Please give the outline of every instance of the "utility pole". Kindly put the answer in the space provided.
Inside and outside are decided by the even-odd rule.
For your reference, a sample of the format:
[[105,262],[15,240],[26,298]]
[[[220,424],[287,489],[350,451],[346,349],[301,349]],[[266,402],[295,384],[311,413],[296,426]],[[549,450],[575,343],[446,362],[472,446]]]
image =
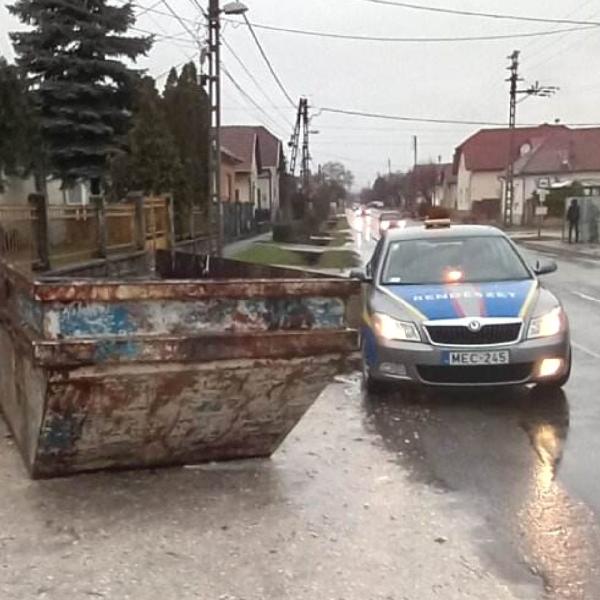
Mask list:
[[297,115],[294,130],[289,145],[291,150],[290,169],[290,175],[294,178],[298,159],[298,155],[300,151],[300,138],[302,135],[302,140],[300,170],[300,175],[301,191],[307,198],[310,191],[310,161],[311,159],[309,147],[310,126],[308,98],[300,98],[297,111]]
[[516,50],[507,58],[511,61],[508,68],[510,75],[507,80],[510,84],[510,88],[509,95],[510,99],[509,110],[509,140],[508,161],[506,175],[503,220],[505,226],[510,227],[513,225],[514,190],[514,150],[515,139],[517,100],[517,95],[548,97],[553,95],[559,88],[555,86],[541,86],[537,81],[532,86],[519,90],[518,85],[523,79],[519,77],[519,63],[520,51]]
[[228,16],[239,15],[244,15],[248,9],[243,3],[238,0],[228,3],[221,11],[218,0],[209,0],[208,17],[208,75],[207,80],[210,110],[209,147],[209,220],[210,234],[209,238],[210,252],[221,256],[223,247],[223,209],[221,201],[221,154],[220,131],[221,126],[220,41],[220,22],[221,12]]
[[[209,0],[208,22],[208,63],[209,67],[208,80],[208,91],[210,107],[209,170],[209,222],[211,235],[209,237],[210,252],[219,256],[222,254],[223,242],[222,212],[221,199],[221,176],[220,137],[221,117],[220,106],[221,102],[220,69],[220,15],[219,0]],[[216,231],[216,238],[213,236]]]
[[302,105],[302,118],[303,138],[302,151],[301,174],[302,189],[305,195],[308,196],[310,191],[310,163],[309,140],[309,128],[308,105],[308,100],[304,97],[301,101]]
[[418,163],[418,138],[415,134],[413,137],[413,167],[416,167]]
[[388,175],[391,176],[392,172],[391,160],[392,159],[388,158]]
[[302,117],[302,100],[301,98],[298,106],[296,120],[294,130],[290,141],[288,145],[291,149],[290,166],[290,173],[293,177],[295,174],[299,148],[299,142],[301,129]]

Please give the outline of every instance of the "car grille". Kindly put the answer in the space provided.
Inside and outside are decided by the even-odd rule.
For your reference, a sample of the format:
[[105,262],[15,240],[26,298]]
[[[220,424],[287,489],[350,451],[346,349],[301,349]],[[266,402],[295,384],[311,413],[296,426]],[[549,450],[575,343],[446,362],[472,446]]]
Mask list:
[[526,381],[531,375],[534,363],[517,363],[509,365],[454,366],[437,366],[423,365],[417,366],[419,376],[426,382],[441,384],[484,384],[517,383]]
[[516,322],[514,323],[492,324],[484,325],[479,332],[473,332],[465,326],[459,325],[428,325],[426,328],[432,342],[437,344],[448,345],[490,345],[514,342],[518,339],[521,328],[521,323]]

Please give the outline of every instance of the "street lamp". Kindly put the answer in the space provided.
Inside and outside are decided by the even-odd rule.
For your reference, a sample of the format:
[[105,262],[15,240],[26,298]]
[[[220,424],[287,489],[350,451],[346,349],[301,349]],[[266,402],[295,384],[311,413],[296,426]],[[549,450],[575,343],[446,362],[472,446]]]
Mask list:
[[223,7],[222,12],[227,15],[243,15],[248,11],[248,7],[241,2],[237,1],[232,2],[228,3]]
[[209,28],[208,45],[209,55],[208,92],[210,105],[209,176],[210,198],[209,210],[211,231],[217,231],[216,254],[221,256],[223,246],[223,208],[221,204],[221,148],[220,139],[221,117],[220,55],[220,15],[223,14],[232,16],[245,14],[248,9],[243,3],[237,0],[227,3],[221,11],[218,0],[209,0],[208,21]]

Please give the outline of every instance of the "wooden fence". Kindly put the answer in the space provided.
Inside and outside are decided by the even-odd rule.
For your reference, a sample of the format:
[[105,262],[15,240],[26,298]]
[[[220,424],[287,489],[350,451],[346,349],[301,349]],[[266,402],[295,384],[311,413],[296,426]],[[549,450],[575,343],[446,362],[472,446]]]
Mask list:
[[0,205],[0,256],[26,271],[47,269],[149,249],[164,249],[174,242],[172,231],[172,210],[170,197],[139,198],[116,204],[106,204],[102,198],[94,198],[91,204],[83,206],[53,205],[46,207],[42,195],[31,195],[27,205]]

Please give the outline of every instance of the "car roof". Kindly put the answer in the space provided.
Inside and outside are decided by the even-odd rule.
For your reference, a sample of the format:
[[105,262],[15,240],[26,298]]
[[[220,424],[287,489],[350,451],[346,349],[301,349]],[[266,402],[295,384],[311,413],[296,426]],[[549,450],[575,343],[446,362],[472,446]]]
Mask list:
[[449,239],[454,238],[479,237],[506,237],[505,233],[496,227],[480,225],[451,225],[447,227],[426,228],[424,224],[417,226],[411,226],[401,229],[397,229],[389,230],[386,235],[387,242],[436,238],[445,238]]

